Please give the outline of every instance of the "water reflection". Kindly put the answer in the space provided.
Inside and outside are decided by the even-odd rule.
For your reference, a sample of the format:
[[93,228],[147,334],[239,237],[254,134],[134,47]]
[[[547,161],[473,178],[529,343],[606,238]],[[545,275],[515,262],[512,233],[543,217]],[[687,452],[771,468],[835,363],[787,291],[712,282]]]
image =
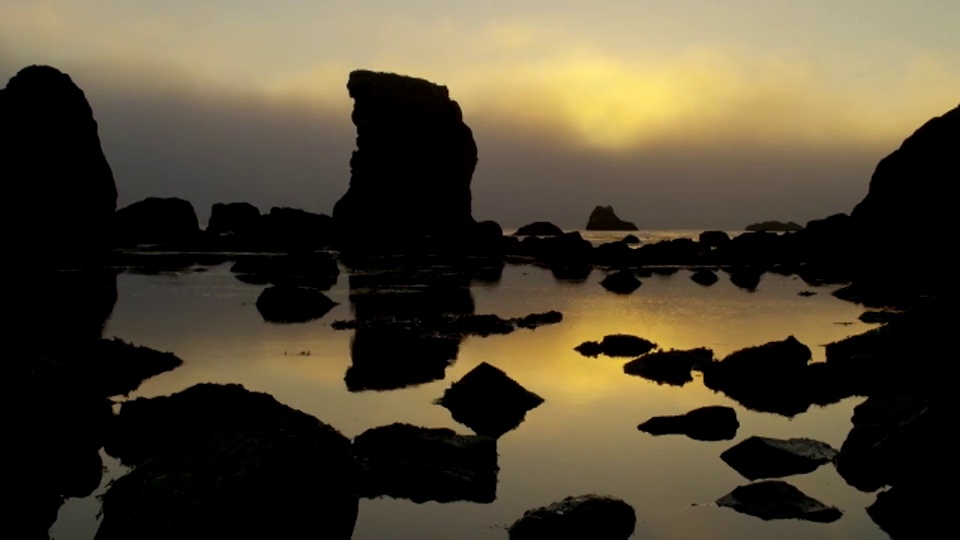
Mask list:
[[[496,526],[512,523],[527,509],[587,491],[609,493],[627,501],[638,511],[637,537],[674,539],[695,537],[800,539],[829,536],[867,540],[886,538],[864,510],[876,497],[848,487],[831,466],[789,480],[805,494],[843,509],[845,517],[832,524],[761,520],[712,505],[715,499],[743,481],[718,455],[733,444],[754,434],[780,438],[811,437],[838,448],[849,431],[851,410],[861,399],[847,399],[829,407],[814,406],[790,419],[752,411],[705,387],[700,376],[680,389],[623,374],[624,359],[583,357],[572,349],[582,342],[617,333],[639,334],[667,349],[711,348],[720,359],[734,351],[791,336],[810,346],[814,362],[825,359],[822,345],[870,328],[857,320],[859,307],[833,299],[826,287],[810,298],[796,295],[809,286],[789,277],[767,274],[754,293],[746,293],[724,279],[708,289],[693,283],[684,269],[671,276],[653,275],[632,295],[623,297],[605,292],[596,275],[577,285],[558,284],[548,269],[512,265],[505,268],[498,286],[467,285],[473,312],[512,317],[552,310],[564,312],[562,324],[483,338],[469,337],[458,341],[456,362],[445,367],[446,381],[456,380],[486,361],[546,400],[527,416],[522,428],[506,433],[497,441],[498,465],[496,500],[490,504],[415,502],[403,498],[362,499],[353,539],[362,540],[402,536],[420,538],[505,538],[506,532]],[[185,365],[145,382],[133,396],[171,395],[200,381],[237,382],[252,390],[270,393],[280,402],[314,415],[351,437],[375,427],[399,422],[435,428],[463,429],[444,408],[431,404],[450,384],[436,379],[389,392],[349,392],[343,376],[354,363],[350,332],[334,331],[325,321],[363,316],[364,306],[351,305],[352,283],[341,279],[328,294],[339,303],[323,320],[292,326],[267,325],[252,306],[261,288],[236,281],[223,266],[206,272],[171,276],[119,276],[120,297],[105,334],[176,353]],[[637,431],[637,424],[653,416],[678,415],[709,404],[735,407],[740,427],[733,442],[708,442],[679,437],[656,437]],[[59,540],[82,540],[58,524],[53,531]],[[95,521],[98,502],[88,499],[88,520]],[[398,358],[406,354],[398,347],[387,351]]]

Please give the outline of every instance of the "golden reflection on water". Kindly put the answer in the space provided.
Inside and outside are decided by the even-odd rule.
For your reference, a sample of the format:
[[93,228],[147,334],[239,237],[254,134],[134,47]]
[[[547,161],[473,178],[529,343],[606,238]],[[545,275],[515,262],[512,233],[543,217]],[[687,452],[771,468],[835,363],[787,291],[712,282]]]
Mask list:
[[[711,347],[719,359],[734,350],[792,336],[811,347],[815,360],[824,360],[823,344],[869,329],[857,319],[863,308],[832,298],[830,288],[813,288],[794,278],[765,274],[756,293],[736,289],[722,272],[718,284],[708,288],[694,284],[684,269],[674,275],[648,277],[635,293],[621,297],[598,286],[604,273],[595,271],[584,284],[559,283],[545,270],[528,266],[508,266],[499,285],[473,287],[476,311],[508,317],[555,309],[565,314],[561,324],[499,336],[466,338],[444,380],[393,391],[350,393],[343,378],[350,364],[351,333],[331,329],[331,320],[352,318],[345,275],[328,295],[342,303],[321,320],[299,325],[264,324],[253,304],[261,288],[237,282],[224,267],[173,276],[120,275],[118,304],[104,334],[178,354],[185,362],[181,368],[146,381],[132,397],[171,394],[199,382],[241,383],[251,390],[269,392],[281,402],[314,415],[352,437],[369,428],[400,421],[470,433],[452,419],[446,410],[432,403],[448,385],[485,360],[547,400],[528,414],[525,422],[499,439],[500,470],[497,501],[488,505],[466,503],[422,504],[390,499],[363,500],[354,538],[506,538],[503,528],[528,509],[571,495],[600,491],[624,498],[636,508],[639,520],[635,538],[885,538],[863,510],[874,498],[848,487],[831,466],[788,480],[811,496],[844,509],[844,518],[832,525],[797,522],[767,522],[714,506],[710,503],[746,481],[719,459],[720,452],[751,435],[818,438],[838,448],[849,430],[851,410],[861,399],[851,398],[831,407],[814,407],[793,419],[745,410],[731,400],[704,387],[699,378],[679,389],[623,374],[625,359],[582,357],[572,349],[582,342],[618,332],[639,335],[666,348]],[[735,441],[699,442],[680,436],[651,437],[635,428],[650,416],[677,414],[705,405],[735,406],[741,425]],[[58,522],[57,539],[79,539]],[[810,298],[797,296],[802,289],[819,292]],[[396,361],[404,361],[404,351],[396,351]]]

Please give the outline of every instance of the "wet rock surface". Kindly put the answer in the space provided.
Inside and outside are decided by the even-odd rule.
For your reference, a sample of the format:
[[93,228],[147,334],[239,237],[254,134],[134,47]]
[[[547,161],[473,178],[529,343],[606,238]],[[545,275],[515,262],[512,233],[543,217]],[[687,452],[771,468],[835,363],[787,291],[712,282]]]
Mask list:
[[261,293],[256,302],[256,307],[265,321],[275,323],[301,323],[321,318],[338,304],[318,290],[302,287],[282,285],[267,288]]
[[694,367],[711,363],[714,359],[713,351],[706,348],[699,348],[687,350],[672,350],[651,352],[625,364],[623,369],[626,374],[638,376],[663,384],[682,386],[694,380],[691,374]]
[[527,390],[501,370],[487,363],[483,362],[449,387],[437,401],[438,404],[448,409],[455,420],[467,426],[479,435],[497,438],[519,426],[524,420],[527,412],[543,403],[543,398]]
[[567,498],[544,507],[529,510],[509,527],[509,539],[514,540],[537,540],[546,539],[581,540],[591,539],[602,540],[625,540],[633,534],[636,526],[636,513],[630,505],[618,498],[591,494]]
[[590,341],[585,342],[577,346],[575,350],[584,356],[595,357],[602,355],[613,357],[635,357],[643,355],[656,348],[656,344],[641,337],[625,334],[612,334],[604,337],[600,342]]
[[639,425],[639,430],[655,436],[673,434],[685,435],[691,439],[703,441],[713,441],[730,440],[735,437],[740,425],[735,410],[729,407],[719,406],[708,406],[692,410],[683,415],[654,417]]
[[442,428],[428,428],[396,423],[364,431],[353,440],[353,450],[361,470],[360,495],[368,498],[384,496],[409,499],[417,503],[430,501],[441,502],[466,501],[491,504],[496,498],[498,463],[496,440],[490,437],[457,434],[453,430]]
[[103,498],[102,518],[96,539],[243,536],[309,536],[350,539],[357,515],[356,466],[350,450],[350,441],[333,428],[308,415],[281,404],[267,394],[251,392],[238,385],[200,384],[168,397],[130,400],[121,406],[105,450],[134,469],[112,483]]
[[796,519],[824,523],[834,522],[842,517],[842,512],[837,508],[828,506],[803,494],[800,490],[785,482],[779,481],[763,481],[739,487],[716,501],[719,506],[731,508],[738,512],[754,516],[765,520],[788,519]]
[[746,478],[750,480],[765,478],[776,478],[812,472],[822,465],[833,461],[838,454],[837,450],[822,442],[805,438],[779,439],[753,436],[722,452],[721,459]]

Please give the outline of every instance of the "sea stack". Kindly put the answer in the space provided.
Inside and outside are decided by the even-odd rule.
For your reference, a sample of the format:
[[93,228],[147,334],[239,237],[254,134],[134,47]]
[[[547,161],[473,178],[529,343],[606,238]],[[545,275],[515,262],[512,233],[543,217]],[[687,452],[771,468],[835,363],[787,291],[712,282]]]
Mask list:
[[19,71],[0,92],[0,162],[4,163],[0,177],[6,191],[6,209],[3,215],[4,230],[10,233],[8,246],[18,259],[45,266],[72,266],[84,263],[108,243],[108,232],[116,206],[117,192],[112,172],[101,148],[97,124],[85,95],[69,76],[52,67],[32,65]]
[[596,206],[589,216],[588,223],[585,230],[610,231],[635,231],[639,229],[633,223],[620,219],[615,213],[612,206]]
[[472,216],[470,183],[477,163],[477,149],[471,130],[464,122],[459,104],[449,98],[448,88],[425,80],[396,74],[357,70],[350,73],[347,88],[355,103],[351,118],[357,129],[357,147],[351,158],[351,179],[348,191],[335,205],[333,213],[334,222],[342,243],[349,248],[368,248],[375,243],[382,246],[386,243],[433,236],[453,237],[471,229],[475,222]]

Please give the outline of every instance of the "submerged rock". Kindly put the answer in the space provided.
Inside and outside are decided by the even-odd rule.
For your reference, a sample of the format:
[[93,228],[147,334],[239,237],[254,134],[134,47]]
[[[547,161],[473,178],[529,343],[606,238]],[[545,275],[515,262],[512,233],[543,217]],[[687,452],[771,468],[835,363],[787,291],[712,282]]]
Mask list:
[[464,123],[460,105],[450,98],[448,88],[422,79],[390,73],[357,70],[350,73],[347,88],[354,105],[351,117],[357,129],[357,147],[351,159],[351,177],[349,190],[334,206],[333,217],[338,233],[347,245],[374,250],[378,244],[389,244],[391,240],[419,239],[425,235],[451,237],[468,230],[474,225],[470,184],[478,160],[477,147],[470,128]]
[[526,511],[523,516],[509,527],[509,540],[542,540],[547,539],[570,540],[625,540],[633,534],[636,524],[636,514],[632,506],[617,498],[592,494],[566,498],[547,506]]
[[584,356],[595,357],[601,354],[612,357],[635,357],[644,355],[658,346],[654,343],[641,337],[625,334],[614,334],[605,336],[600,342],[587,341],[581,344],[574,349]]
[[360,493],[362,497],[376,497],[385,496],[408,499],[418,503],[430,501],[443,502],[463,501],[490,503],[495,501],[498,469],[496,439],[475,435],[460,435],[449,429],[432,429],[405,424],[396,423],[364,431],[354,439],[353,450],[362,472]]
[[6,203],[3,214],[3,230],[7,232],[6,247],[14,257],[23,258],[38,266],[83,264],[102,255],[101,251],[108,247],[108,237],[117,199],[117,192],[112,171],[103,153],[93,112],[83,92],[69,76],[52,67],[34,65],[21,69],[0,92],[0,160],[4,166],[3,179]]
[[534,222],[520,227],[514,234],[514,236],[563,236],[564,234],[563,230],[551,222],[539,221],[541,222]]
[[672,350],[651,352],[624,365],[624,370],[626,374],[639,376],[660,383],[682,386],[693,380],[691,373],[694,367],[711,363],[714,358],[712,350],[705,348],[698,348],[689,350]]
[[321,318],[338,304],[318,290],[307,288],[282,285],[269,287],[263,291],[257,300],[256,307],[265,321],[276,323],[299,323]]
[[719,506],[731,508],[738,512],[754,516],[764,520],[787,519],[795,519],[825,523],[834,522],[842,517],[842,513],[838,508],[828,506],[803,494],[800,490],[785,482],[779,481],[765,481],[738,487],[729,494],[716,501]]
[[654,417],[638,426],[639,430],[656,436],[670,434],[681,434],[695,440],[708,441],[730,440],[734,438],[740,425],[735,410],[729,407],[719,406],[708,406],[692,410],[683,415]]
[[839,453],[827,444],[819,441],[804,438],[778,439],[754,436],[739,443],[721,454],[721,459],[746,478],[752,480],[763,478],[775,478],[812,472],[825,463],[832,462]]
[[601,281],[601,285],[608,290],[620,294],[629,294],[633,292],[643,284],[636,278],[635,273],[629,270],[619,270],[608,275]]
[[501,370],[484,361],[447,389],[437,403],[448,409],[455,420],[467,426],[479,435],[497,438],[519,426],[523,421],[527,412],[543,403],[543,398],[529,391],[508,376]]
[[635,231],[639,229],[633,223],[620,219],[615,213],[612,206],[596,206],[591,213],[586,226],[586,230],[614,231]]
[[102,498],[102,520],[96,536],[97,540],[238,537],[288,538],[295,537],[351,538],[357,514],[356,465],[350,450],[350,441],[336,430],[313,417],[279,403],[267,394],[249,391],[238,385],[200,384],[168,397],[134,400],[123,403],[105,450],[134,469],[112,483]]

